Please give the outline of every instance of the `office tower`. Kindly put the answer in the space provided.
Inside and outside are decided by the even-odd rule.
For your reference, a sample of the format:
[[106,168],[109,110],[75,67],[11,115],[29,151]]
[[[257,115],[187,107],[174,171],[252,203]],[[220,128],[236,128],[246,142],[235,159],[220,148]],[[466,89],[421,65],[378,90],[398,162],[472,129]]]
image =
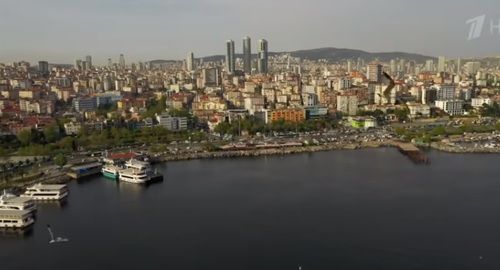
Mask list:
[[436,71],[441,72],[445,72],[446,66],[446,58],[443,56],[439,56],[438,59],[438,70]]
[[479,62],[468,62],[465,64],[465,68],[470,75],[474,75],[478,72],[481,67],[481,63]]
[[397,70],[396,67],[396,61],[397,60],[393,59],[390,62],[390,72],[393,76],[395,74]]
[[112,59],[110,58],[108,58],[108,67],[111,68],[113,64],[112,61]]
[[247,36],[243,40],[243,65],[245,74],[251,74],[252,66],[251,44],[251,38]]
[[409,61],[407,65],[407,72],[410,74],[416,74],[416,65],[415,61]]
[[352,64],[351,60],[348,60],[347,63],[347,72],[350,73],[352,72]]
[[192,52],[188,53],[186,61],[186,65],[187,71],[191,72],[192,71],[194,70],[194,54],[195,53]]
[[267,40],[263,39],[262,39],[258,41],[258,71],[260,74],[264,74],[268,73],[268,44]]
[[457,68],[456,66],[457,70],[456,71],[457,75],[460,75],[461,73],[461,58],[458,58],[457,61]]
[[433,72],[434,70],[434,63],[432,59],[428,59],[430,60],[426,60],[425,70],[429,72]]
[[88,70],[88,65],[86,61],[82,61],[81,63],[82,65],[81,66],[81,70],[85,71]]
[[38,62],[38,66],[39,72],[43,75],[48,75],[50,73],[49,70],[49,65],[47,61],[40,61]]
[[75,69],[79,70],[80,72],[82,68],[82,60],[78,59],[76,60],[75,61]]
[[226,69],[229,74],[233,74],[235,70],[235,52],[234,41],[232,40],[227,40],[226,43]]
[[371,82],[380,82],[382,81],[382,77],[383,69],[382,65],[378,63],[372,63],[368,65],[367,70],[367,79]]
[[119,61],[120,68],[125,69],[126,65],[125,63],[125,59],[123,54],[120,54]]
[[90,70],[92,67],[92,57],[89,55],[87,55],[85,59],[86,59],[85,61],[87,62],[87,66]]
[[219,75],[220,73],[218,68],[206,68],[202,70],[202,72],[203,86],[207,87],[208,86],[219,86],[220,84],[220,79]]
[[399,64],[398,71],[401,72],[406,73],[406,63],[405,59],[400,59]]

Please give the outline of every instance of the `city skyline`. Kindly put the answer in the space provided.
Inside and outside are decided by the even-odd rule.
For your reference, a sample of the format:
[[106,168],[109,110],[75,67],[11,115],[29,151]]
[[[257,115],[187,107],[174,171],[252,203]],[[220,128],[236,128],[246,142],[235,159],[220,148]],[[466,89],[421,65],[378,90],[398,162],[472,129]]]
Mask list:
[[[92,55],[95,64],[105,64],[108,58],[123,53],[130,62],[145,61],[155,59],[184,59],[188,50],[200,56],[218,55],[223,54],[222,43],[230,37],[240,41],[243,36],[272,39],[272,51],[286,51],[327,47],[358,49],[373,52],[385,52],[400,51],[435,56],[441,55],[451,58],[455,57],[494,56],[499,54],[500,35],[489,33],[490,20],[495,24],[500,16],[499,2],[491,0],[484,0],[479,4],[468,1],[447,1],[435,3],[428,0],[412,3],[373,1],[331,1],[316,0],[307,5],[297,1],[275,1],[268,3],[258,0],[251,3],[222,0],[193,0],[180,2],[151,0],[71,1],[50,0],[44,2],[29,0],[22,3],[6,2],[0,12],[0,31],[5,33],[0,50],[0,62],[9,62],[23,60],[35,62],[42,58],[52,63],[74,63],[75,57],[81,55]],[[480,38],[468,41],[469,26],[465,21],[483,14],[487,16],[484,33]],[[443,17],[451,4],[456,11],[448,19]],[[381,5],[385,7],[382,12],[371,12]],[[255,14],[248,9],[259,13],[259,20],[255,22]],[[86,20],[86,14],[92,14],[93,20]],[[346,10],[351,12],[336,12],[331,17],[332,11]],[[23,21],[17,20],[22,15]]]

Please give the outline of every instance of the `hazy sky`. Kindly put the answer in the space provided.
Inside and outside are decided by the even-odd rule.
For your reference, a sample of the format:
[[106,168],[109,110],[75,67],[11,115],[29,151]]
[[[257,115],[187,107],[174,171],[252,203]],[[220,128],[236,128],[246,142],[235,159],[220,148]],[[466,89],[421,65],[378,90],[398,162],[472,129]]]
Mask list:
[[[270,51],[279,51],[325,47],[351,48],[372,51],[398,51],[413,52],[431,55],[460,56],[473,56],[500,55],[500,34],[498,28],[493,35],[490,30],[490,21],[500,25],[500,0],[323,0],[126,0],[0,0],[0,62],[47,60],[52,63],[73,63],[74,59],[81,58],[88,54],[92,55],[95,63],[105,63],[110,56],[116,62],[120,53],[124,54],[128,62],[133,61],[159,59],[184,59],[188,51],[193,51],[196,57],[224,53],[225,39],[235,39],[237,52],[241,51],[241,39],[246,35],[252,36],[253,51],[258,38],[266,38],[269,42]],[[469,26],[466,20],[486,14],[484,30],[479,38],[468,41]]]

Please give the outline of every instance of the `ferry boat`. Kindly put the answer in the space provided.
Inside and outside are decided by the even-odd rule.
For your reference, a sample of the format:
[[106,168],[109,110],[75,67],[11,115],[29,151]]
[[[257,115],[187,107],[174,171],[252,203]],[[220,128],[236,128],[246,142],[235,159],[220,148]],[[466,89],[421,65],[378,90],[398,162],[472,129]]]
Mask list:
[[20,197],[12,194],[6,193],[4,190],[4,194],[0,196],[0,210],[25,210],[30,212],[34,212],[36,209],[36,205],[32,199],[30,198]]
[[59,185],[51,185],[38,183],[26,189],[25,193],[22,194],[21,197],[26,197],[31,198],[35,200],[60,200],[68,196],[69,192],[67,186],[63,184]]
[[135,159],[130,159],[125,163],[125,167],[128,168],[142,171],[146,171],[150,172],[152,171],[150,163],[146,161],[143,161]]
[[140,184],[144,184],[155,181],[162,180],[163,176],[153,171],[151,166],[149,162],[137,160],[138,159],[129,159],[125,164],[126,169],[120,170],[119,173],[119,180],[126,182]]
[[33,224],[34,220],[33,216],[31,212],[26,210],[0,210],[0,228],[14,228],[16,229],[25,228]]
[[139,170],[132,168],[126,168],[128,169],[121,170],[119,174],[119,180],[121,181],[138,184],[144,184],[150,181],[151,180],[151,176],[149,172],[145,170]]
[[119,177],[119,173],[122,168],[115,165],[107,164],[109,165],[104,165],[101,171],[103,176],[110,179],[117,180]]

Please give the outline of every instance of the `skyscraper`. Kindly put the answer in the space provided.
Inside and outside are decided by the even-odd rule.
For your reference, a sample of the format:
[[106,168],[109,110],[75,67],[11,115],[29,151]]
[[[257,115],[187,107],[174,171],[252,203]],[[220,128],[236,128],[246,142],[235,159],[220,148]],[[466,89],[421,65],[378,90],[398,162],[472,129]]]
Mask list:
[[457,75],[460,75],[461,73],[461,58],[458,58],[457,61],[457,68],[456,66],[457,70],[456,71]]
[[88,65],[86,61],[82,61],[81,64],[81,70],[85,71],[88,70]]
[[226,67],[227,71],[229,74],[233,74],[235,70],[235,52],[234,41],[232,40],[227,40],[226,43]]
[[108,58],[108,67],[111,68],[113,64],[112,59],[110,58]]
[[392,75],[396,74],[397,70],[396,61],[397,60],[393,59],[390,62],[390,71],[391,75]]
[[368,65],[367,70],[367,79],[372,82],[381,82],[382,80],[383,67],[381,64],[377,63],[372,63]]
[[251,38],[247,36],[243,40],[243,59],[244,63],[243,64],[244,68],[244,72],[247,74],[251,74],[252,66],[251,44]]
[[439,56],[438,59],[438,70],[436,71],[441,72],[445,72],[446,66],[446,58],[443,56]]
[[120,68],[125,69],[126,65],[124,55],[122,54],[120,54],[119,62]]
[[263,39],[260,39],[258,43],[258,71],[260,74],[264,74],[268,73],[268,44],[267,40]]
[[81,59],[77,59],[76,61],[75,59],[75,69],[81,71],[82,67],[82,61]]
[[92,57],[89,55],[87,55],[85,59],[86,59],[85,61],[87,62],[87,66],[90,70],[93,66],[92,63]]
[[191,72],[192,71],[194,70],[194,54],[195,53],[192,52],[188,53],[186,61],[186,67],[187,71]]
[[426,64],[425,67],[426,71],[431,72],[435,71],[434,70],[434,63],[432,59],[428,59],[430,60],[426,60]]
[[47,61],[40,61],[38,62],[38,66],[39,72],[43,75],[49,75],[50,71],[49,73],[49,65]]

